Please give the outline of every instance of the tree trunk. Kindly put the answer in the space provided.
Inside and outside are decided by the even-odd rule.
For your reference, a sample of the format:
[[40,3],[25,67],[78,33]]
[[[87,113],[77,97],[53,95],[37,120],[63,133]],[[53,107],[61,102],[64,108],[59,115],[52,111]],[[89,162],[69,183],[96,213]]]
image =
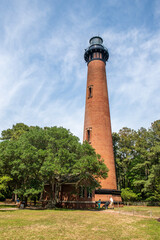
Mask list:
[[27,205],[28,198],[26,197],[25,197],[25,208]]
[[50,206],[49,207],[53,208],[54,206],[54,196],[55,188],[54,190],[55,186],[55,178],[52,178],[50,182],[51,186],[50,199]]
[[55,207],[60,201],[59,196],[61,185],[60,184],[56,182],[55,191],[55,197],[54,201]]
[[34,206],[36,206],[36,197],[34,197]]
[[17,198],[17,194],[14,194],[14,200],[16,203],[18,196]]

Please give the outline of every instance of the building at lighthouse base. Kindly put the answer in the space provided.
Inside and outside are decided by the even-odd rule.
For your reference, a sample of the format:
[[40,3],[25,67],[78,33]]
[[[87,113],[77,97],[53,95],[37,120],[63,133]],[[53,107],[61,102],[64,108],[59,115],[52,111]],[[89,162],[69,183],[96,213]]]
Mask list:
[[[60,184],[60,191],[58,196],[59,200],[56,205],[57,207],[75,209],[88,209],[95,208],[97,207],[97,203],[100,199],[101,201],[101,207],[105,205],[107,201],[110,201],[111,196],[114,200],[114,206],[117,206],[121,204],[121,202],[120,191],[115,190],[99,189],[91,189],[90,186],[97,181],[92,177],[94,176],[89,175],[88,180],[84,179],[80,179],[78,175],[77,176],[67,177],[64,182]],[[42,198],[43,206],[46,206],[50,204],[52,198],[53,202],[55,199],[55,191],[56,187],[52,185],[52,187],[50,184],[46,184],[44,190]]]

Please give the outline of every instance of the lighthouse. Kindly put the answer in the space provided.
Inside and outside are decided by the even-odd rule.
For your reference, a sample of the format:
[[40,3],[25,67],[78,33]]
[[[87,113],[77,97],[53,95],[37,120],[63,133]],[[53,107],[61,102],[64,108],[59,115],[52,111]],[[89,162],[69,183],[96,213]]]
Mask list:
[[104,162],[109,170],[107,179],[104,179],[100,181],[102,188],[95,190],[95,199],[97,202],[100,198],[102,202],[108,201],[112,197],[115,203],[121,201],[120,191],[117,190],[116,176],[115,163],[114,159],[112,138],[111,125],[109,103],[108,90],[107,86],[106,69],[106,62],[108,61],[109,55],[107,48],[103,44],[103,40],[100,36],[95,36],[90,39],[89,44],[89,48],[85,49],[84,58],[88,66],[86,93],[85,115],[84,124],[84,129],[83,140],[89,142],[96,151],[96,153],[100,154],[102,159],[104,159]]

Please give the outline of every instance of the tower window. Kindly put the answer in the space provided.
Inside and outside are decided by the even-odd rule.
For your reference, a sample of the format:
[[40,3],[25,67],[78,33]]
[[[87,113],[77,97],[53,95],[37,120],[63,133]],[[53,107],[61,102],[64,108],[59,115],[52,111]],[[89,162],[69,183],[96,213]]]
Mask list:
[[102,59],[102,53],[100,53],[100,59]]
[[90,135],[90,130],[87,130],[87,136],[88,140],[87,138],[88,142],[90,142],[90,137],[91,133]]
[[101,57],[98,55],[101,53],[97,52],[97,58]]
[[86,131],[86,140],[89,141],[87,142],[91,144],[92,130],[91,126],[90,128],[87,128]]
[[88,98],[92,98],[93,96],[93,85],[92,85],[88,87]]

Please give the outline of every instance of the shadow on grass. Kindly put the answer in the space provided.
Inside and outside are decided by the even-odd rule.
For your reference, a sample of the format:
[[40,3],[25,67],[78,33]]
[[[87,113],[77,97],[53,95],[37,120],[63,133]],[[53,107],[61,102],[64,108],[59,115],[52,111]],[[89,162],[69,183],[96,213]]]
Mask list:
[[6,204],[2,205],[1,203],[0,208],[1,211],[1,208],[17,208],[17,206],[15,205],[4,205]]
[[60,208],[39,208],[33,207],[35,208],[29,207],[27,208],[24,209],[27,210],[34,210],[39,211],[37,210],[42,211],[40,210],[47,211],[47,210],[54,211],[65,211],[63,212],[71,211],[75,211],[73,212],[78,211],[91,211],[98,212],[102,212],[107,209],[74,209]]
[[13,212],[17,210],[19,209],[13,210],[1,209],[0,208],[0,212]]

